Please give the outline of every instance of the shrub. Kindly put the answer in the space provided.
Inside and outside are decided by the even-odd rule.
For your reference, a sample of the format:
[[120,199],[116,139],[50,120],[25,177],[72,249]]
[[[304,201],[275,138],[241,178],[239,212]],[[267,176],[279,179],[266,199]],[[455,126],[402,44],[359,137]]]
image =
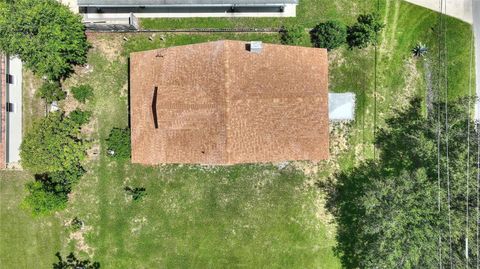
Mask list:
[[344,44],[346,40],[346,27],[343,23],[336,21],[328,21],[319,24],[314,27],[310,32],[311,40],[314,47],[325,48],[331,50],[336,48]]
[[79,85],[81,86],[73,87],[71,90],[72,93],[74,98],[79,101],[79,102],[84,103],[88,100],[93,96],[93,88],[89,85]]
[[20,155],[23,168],[34,174],[40,174],[76,170],[80,165],[81,161],[85,158],[87,145],[84,141],[79,138],[79,132],[78,125],[69,118],[58,112],[49,113],[47,117],[35,122],[25,135],[20,148]]
[[16,0],[14,1],[3,1],[0,4],[0,50],[7,54],[19,56],[27,67],[40,76],[45,76],[50,79],[55,80],[65,77],[73,71],[73,65],[86,63],[86,55],[89,47],[80,16],[72,13],[69,8],[55,0]]
[[287,45],[300,45],[305,35],[305,30],[303,27],[297,26],[282,26],[279,32],[281,45],[282,44]]
[[376,44],[376,37],[377,33],[383,29],[384,25],[380,21],[380,17],[376,14],[365,14],[363,15],[359,15],[356,23],[348,28],[347,33],[347,42],[350,48],[355,48],[353,47],[362,48],[368,47],[371,43]]
[[71,220],[70,224],[70,228],[72,231],[76,231],[80,230],[83,226],[83,221],[78,218],[79,217],[75,217]]
[[74,122],[80,126],[81,126],[89,122],[92,113],[89,111],[83,111],[79,109],[76,109],[69,114],[69,118]]
[[59,193],[52,192],[45,189],[43,184],[39,181],[34,181],[26,184],[26,188],[29,194],[24,198],[22,205],[23,209],[28,209],[34,216],[47,215],[55,211],[61,210],[65,208],[67,203],[68,199],[67,195],[61,192]]
[[412,53],[414,57],[419,57],[417,58],[423,57],[427,54],[428,50],[428,47],[425,45],[419,42],[412,50]]
[[59,82],[48,81],[43,83],[36,93],[38,97],[44,98],[47,103],[51,103],[55,101],[59,101],[65,99],[67,93],[63,91]]
[[132,196],[133,201],[137,201],[143,198],[146,194],[146,189],[143,187],[138,187],[132,188],[128,186],[124,188],[126,189],[124,190],[128,193],[127,194]]
[[58,262],[53,264],[53,269],[65,269],[69,268],[74,269],[72,268],[91,269],[99,269],[100,267],[100,263],[98,262],[92,262],[89,260],[81,260],[76,257],[75,256],[72,252],[67,256],[65,260],[62,257],[58,251],[55,255],[57,257],[58,261]]
[[130,129],[126,128],[125,129],[117,128],[113,128],[110,133],[109,137],[106,141],[107,143],[107,147],[108,155],[116,159],[129,159],[131,155]]

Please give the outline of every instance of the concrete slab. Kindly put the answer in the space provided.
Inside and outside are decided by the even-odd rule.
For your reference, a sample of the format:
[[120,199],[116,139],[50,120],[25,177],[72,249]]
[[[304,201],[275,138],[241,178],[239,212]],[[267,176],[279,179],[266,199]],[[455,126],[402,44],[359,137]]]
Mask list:
[[329,93],[329,121],[349,121],[354,120],[355,116],[355,93]]
[[10,57],[8,67],[8,74],[13,77],[13,83],[7,85],[6,101],[12,105],[12,110],[6,112],[6,163],[16,163],[20,161],[19,151],[23,136],[22,131],[22,92],[22,63],[18,57]]
[[[457,18],[468,23],[472,24],[473,20],[472,9],[472,0],[446,0],[446,14],[453,17]],[[405,0],[405,1],[439,12],[440,10],[440,0]],[[473,0],[476,1],[478,0]],[[445,6],[444,9],[445,11]]]

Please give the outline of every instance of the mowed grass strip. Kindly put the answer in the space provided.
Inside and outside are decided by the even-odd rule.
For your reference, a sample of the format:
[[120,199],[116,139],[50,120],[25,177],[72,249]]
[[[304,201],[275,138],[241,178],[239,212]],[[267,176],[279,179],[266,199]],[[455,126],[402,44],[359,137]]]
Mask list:
[[166,29],[182,29],[203,28],[226,29],[253,28],[278,28],[283,25],[300,25],[311,29],[316,24],[321,21],[332,19],[343,21],[350,23],[354,21],[356,16],[360,13],[366,13],[371,11],[374,6],[374,1],[368,0],[353,1],[349,0],[337,0],[333,1],[319,0],[300,0],[297,9],[297,17],[273,18],[262,17],[226,18],[163,18],[141,19],[141,27],[144,29],[155,29],[159,30]]
[[34,218],[20,208],[21,201],[26,193],[24,187],[25,183],[32,178],[24,172],[0,171],[0,268],[51,268],[51,264],[56,260],[54,254],[61,249],[65,241],[65,235],[61,220],[55,216],[40,218]]
[[[98,216],[82,217],[94,228],[87,243],[95,249],[95,259],[100,261],[107,268],[319,268],[339,268],[338,260],[333,256],[334,235],[317,215],[318,208],[315,203],[316,191],[303,189],[304,175],[294,171],[280,171],[277,167],[256,165],[212,168],[194,166],[181,166],[147,167],[102,161],[95,174],[99,177],[95,185],[81,188],[81,192],[95,191],[98,202]],[[124,191],[124,186],[141,186],[146,188],[147,195],[141,201],[132,201]],[[91,203],[86,200],[82,207],[91,207]]]

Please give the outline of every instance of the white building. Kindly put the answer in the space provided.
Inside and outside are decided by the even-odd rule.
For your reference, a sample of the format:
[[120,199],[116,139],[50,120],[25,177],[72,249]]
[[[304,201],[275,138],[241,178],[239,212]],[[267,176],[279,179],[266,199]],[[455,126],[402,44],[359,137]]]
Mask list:
[[73,8],[78,8],[78,12],[83,15],[85,22],[100,22],[115,23],[122,20],[128,19],[131,12],[135,17],[142,18],[170,18],[193,17],[294,17],[296,14],[296,6],[299,0],[77,0],[77,5]]

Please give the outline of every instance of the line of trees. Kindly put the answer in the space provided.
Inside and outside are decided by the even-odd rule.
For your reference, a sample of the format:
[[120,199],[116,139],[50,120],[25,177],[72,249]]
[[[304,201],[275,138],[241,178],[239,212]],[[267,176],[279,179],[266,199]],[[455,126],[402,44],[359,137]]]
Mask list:
[[[357,22],[350,26],[346,26],[344,23],[334,20],[318,23],[310,32],[310,41],[314,47],[323,48],[330,50],[337,48],[347,43],[350,48],[365,48],[372,44],[376,44],[377,35],[384,27],[379,15],[375,13],[370,14],[362,14],[357,17]],[[282,44],[291,45],[298,45],[302,43],[305,35],[305,28],[298,26],[283,26],[280,30],[280,40]]]
[[[475,267],[477,243],[475,237],[478,216],[474,213],[478,205],[475,200],[479,190],[476,177],[477,170],[476,157],[480,138],[473,128],[474,124],[467,115],[467,101],[463,100],[449,104],[448,116],[449,123],[447,139],[446,135],[444,111],[445,104],[435,104],[433,113],[426,117],[422,114],[421,101],[415,98],[407,110],[397,112],[395,117],[388,119],[386,127],[378,132],[376,143],[381,153],[378,159],[367,161],[355,168],[337,175],[336,181],[325,186],[329,191],[328,208],[335,215],[338,225],[336,250],[345,268],[427,268],[450,267],[450,261],[456,267],[466,266],[465,238],[467,234],[466,217],[467,205],[471,214],[468,227],[470,267]],[[467,145],[467,122],[470,121],[470,146]],[[467,178],[469,179],[470,194],[468,202],[466,196]],[[448,172],[447,170],[446,145],[448,139],[449,146]],[[436,146],[438,130],[441,134],[440,149]],[[449,218],[448,199],[450,199],[450,225]],[[442,206],[438,209],[438,200]],[[471,157],[468,162],[468,153]]]

